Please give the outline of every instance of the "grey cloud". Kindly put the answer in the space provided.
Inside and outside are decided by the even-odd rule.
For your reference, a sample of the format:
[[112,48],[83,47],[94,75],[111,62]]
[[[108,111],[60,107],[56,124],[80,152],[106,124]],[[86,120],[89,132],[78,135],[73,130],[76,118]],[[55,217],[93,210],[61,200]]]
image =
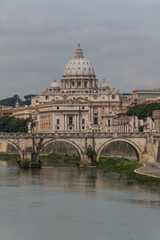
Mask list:
[[151,10],[155,12],[159,12],[160,10],[160,4],[158,3],[156,3],[151,6]]
[[22,19],[21,20],[17,18],[1,17],[0,20],[0,35],[3,36],[11,35],[12,36],[20,36],[25,35],[37,36],[49,34],[53,32],[63,32],[63,34],[66,30],[66,29],[62,23],[58,21],[57,22],[54,18],[50,18],[45,16],[41,16],[41,17],[32,18]]
[[[158,85],[160,72],[158,65],[160,55],[157,51],[159,48],[159,40],[145,33],[140,32],[137,25],[126,23],[123,21],[114,21],[109,19],[105,21],[101,21],[94,24],[75,23],[71,24],[69,20],[65,23],[51,18],[46,17],[40,18],[34,18],[17,20],[9,19],[0,23],[1,40],[0,47],[1,54],[0,65],[0,78],[3,83],[3,89],[10,89],[3,94],[19,93],[24,94],[36,91],[37,85],[39,90],[48,87],[55,77],[60,80],[65,65],[74,55],[74,51],[77,45],[77,41],[80,40],[85,57],[89,59],[92,63],[99,79],[105,77],[111,87],[113,86],[120,89],[122,92],[131,90],[137,88],[144,88],[144,85],[149,88]],[[1,97],[4,91],[2,89]]]

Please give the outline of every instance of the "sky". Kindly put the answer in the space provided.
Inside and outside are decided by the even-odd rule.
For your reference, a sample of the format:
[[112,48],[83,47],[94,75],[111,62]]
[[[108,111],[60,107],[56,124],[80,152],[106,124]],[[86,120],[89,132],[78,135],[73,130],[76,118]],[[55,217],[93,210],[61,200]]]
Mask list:
[[55,77],[60,84],[64,68],[68,61],[73,58],[75,50],[79,40],[85,57],[92,63],[99,83],[105,78],[109,86],[120,90],[121,93],[127,92],[131,92],[136,89],[147,89],[160,88],[160,0],[74,0],[0,0],[0,99],[12,96],[17,93],[20,97],[29,94],[35,94],[49,87]]

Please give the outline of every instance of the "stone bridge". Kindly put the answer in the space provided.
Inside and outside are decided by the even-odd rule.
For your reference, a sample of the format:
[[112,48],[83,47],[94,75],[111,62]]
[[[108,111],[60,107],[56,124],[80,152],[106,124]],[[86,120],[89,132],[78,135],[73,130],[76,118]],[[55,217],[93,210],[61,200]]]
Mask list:
[[[38,160],[39,155],[42,153],[44,148],[48,145],[52,143],[53,144],[57,142],[64,142],[73,146],[76,150],[80,157],[82,164],[90,164],[94,161],[95,162],[99,162],[99,156],[103,155],[104,149],[108,149],[108,156],[109,154],[110,148],[112,148],[118,157],[122,155],[120,146],[119,151],[117,147],[122,145],[125,150],[128,145],[135,153],[138,161],[147,161],[152,163],[160,161],[160,135],[154,134],[156,135],[140,134],[135,134],[131,133],[127,134],[119,134],[115,133],[111,134],[105,133],[50,133],[46,134],[12,133],[0,133],[0,153],[5,153],[12,152],[12,149],[20,154],[22,160],[26,157],[31,158],[35,153],[34,159]],[[95,158],[91,160],[87,155],[86,152],[89,147],[95,151]],[[130,153],[130,150],[127,151]]]

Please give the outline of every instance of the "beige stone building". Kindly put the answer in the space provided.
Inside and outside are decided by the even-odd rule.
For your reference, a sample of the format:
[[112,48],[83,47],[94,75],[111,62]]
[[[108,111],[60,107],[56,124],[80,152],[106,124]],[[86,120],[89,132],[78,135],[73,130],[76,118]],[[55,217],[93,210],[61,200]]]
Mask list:
[[75,99],[71,100],[62,100],[51,102],[49,102],[39,106],[39,113],[38,117],[39,129],[40,132],[63,132],[67,131],[74,132],[87,131],[92,127],[88,124],[90,123],[89,114],[90,109],[89,108],[89,102],[88,100],[78,99]]
[[160,133],[160,110],[154,110],[152,114],[153,115],[154,123],[154,128],[157,133]]
[[40,132],[65,131],[87,131],[85,130],[94,131],[104,131],[102,132],[110,131],[110,122],[113,116],[122,109],[122,97],[119,90],[114,89],[116,88],[110,88],[106,83],[104,78],[98,86],[98,80],[96,77],[95,71],[91,63],[84,56],[79,42],[78,46],[75,52],[75,56],[67,63],[64,69],[63,74],[61,81],[61,88],[55,79],[50,87],[40,92],[40,94],[32,98],[32,105],[39,106],[39,112],[38,116],[39,130]]
[[38,108],[37,106],[19,106],[15,108],[12,111],[12,115],[17,118],[21,118],[26,119],[28,118],[35,119],[37,118]]
[[133,105],[139,103],[150,101],[159,101],[160,99],[160,88],[154,88],[156,89],[152,89],[144,90],[145,89],[138,90],[134,90],[131,98],[131,102]]

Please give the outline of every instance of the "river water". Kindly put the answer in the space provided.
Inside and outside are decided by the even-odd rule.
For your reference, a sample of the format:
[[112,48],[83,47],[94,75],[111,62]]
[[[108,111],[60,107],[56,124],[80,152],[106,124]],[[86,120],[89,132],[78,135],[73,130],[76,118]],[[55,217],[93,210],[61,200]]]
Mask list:
[[19,169],[15,163],[3,161],[0,161],[0,240],[99,240],[160,240],[160,191],[148,189],[144,187],[135,185],[130,186],[124,183],[118,181],[117,175],[113,174],[105,174],[101,171],[96,169],[79,169],[75,167],[55,167],[51,165],[45,166],[40,170],[32,170],[24,171]]

